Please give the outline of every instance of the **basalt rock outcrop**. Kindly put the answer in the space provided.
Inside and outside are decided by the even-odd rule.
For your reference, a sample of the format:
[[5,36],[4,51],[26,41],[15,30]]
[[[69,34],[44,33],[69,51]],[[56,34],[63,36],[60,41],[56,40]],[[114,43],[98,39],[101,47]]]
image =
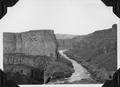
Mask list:
[[[53,31],[51,30],[33,30],[35,31],[31,31],[20,33],[12,33],[4,32],[3,35],[3,51],[4,55],[3,58],[4,66],[4,70],[5,72],[10,73],[10,75],[8,74],[8,77],[12,77],[9,79],[11,79],[15,76],[11,73],[18,73],[14,75],[16,75],[20,77],[22,76],[24,78],[29,78],[37,80],[39,79],[39,80],[44,78],[44,74],[43,74],[46,68],[49,64],[50,62],[54,62],[57,58],[57,43],[56,38]],[[18,83],[25,84],[22,82],[29,83],[29,81],[25,81],[21,82],[17,81]],[[42,73],[41,78],[40,75],[38,79],[38,77],[36,77]],[[39,74],[35,74],[36,72],[36,70]],[[19,81],[22,81],[22,78],[20,78],[21,80]],[[36,82],[39,83],[43,83],[41,82]],[[35,82],[30,82],[33,83]],[[24,76],[25,75],[27,76]]]
[[42,71],[44,71],[51,61],[52,62],[56,60],[51,59],[54,57],[42,56],[35,56],[22,54],[18,53],[20,54],[16,53],[18,54],[14,53],[16,54],[4,54],[4,71],[7,72],[15,72],[13,73],[18,72],[25,75],[30,76],[32,74],[32,70],[37,68],[38,69]]
[[[38,66],[42,61],[45,62],[44,60],[49,61],[49,60],[53,61],[56,60],[57,56],[57,48],[56,39],[53,31],[51,30],[38,30],[36,31],[32,31],[20,33],[3,33],[3,45],[4,59],[4,63],[5,67],[7,65],[26,65],[32,67],[36,67],[36,68],[40,66]],[[9,68],[5,68],[6,71],[6,69],[8,70]]]

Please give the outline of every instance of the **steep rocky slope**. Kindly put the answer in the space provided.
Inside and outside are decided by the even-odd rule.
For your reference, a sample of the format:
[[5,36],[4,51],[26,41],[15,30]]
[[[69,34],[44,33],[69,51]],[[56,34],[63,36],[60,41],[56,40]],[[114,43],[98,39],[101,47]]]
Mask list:
[[73,48],[67,52],[65,53],[69,56],[74,59],[88,69],[92,74],[95,80],[99,82],[103,82],[107,79],[111,78],[112,73],[117,69],[117,26],[116,24],[111,27],[113,28],[97,31],[96,31],[92,33],[82,37],[80,36],[75,37],[74,40]]

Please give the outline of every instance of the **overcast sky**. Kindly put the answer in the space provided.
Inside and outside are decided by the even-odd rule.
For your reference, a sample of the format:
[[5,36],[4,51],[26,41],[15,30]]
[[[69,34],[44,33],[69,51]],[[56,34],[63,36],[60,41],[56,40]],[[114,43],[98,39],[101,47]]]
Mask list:
[[100,1],[102,0],[19,0],[19,1],[16,5],[11,8],[8,8],[8,12],[5,16],[0,22],[0,29],[2,29],[2,31],[17,32],[21,32],[29,30],[48,29],[54,29],[56,34],[57,33],[76,34],[81,34],[79,35],[86,34],[87,34],[99,29],[104,29],[109,28],[113,25],[111,24],[117,23],[118,19],[114,14],[113,15],[112,8],[108,7],[107,7]]

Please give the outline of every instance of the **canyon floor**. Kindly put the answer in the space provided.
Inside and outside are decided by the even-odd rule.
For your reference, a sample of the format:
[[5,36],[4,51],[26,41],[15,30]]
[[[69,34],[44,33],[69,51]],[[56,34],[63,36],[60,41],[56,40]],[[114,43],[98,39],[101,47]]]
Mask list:
[[95,82],[92,78],[90,73],[80,64],[78,63],[74,60],[68,57],[64,52],[68,51],[66,49],[64,50],[59,50],[60,55],[62,56],[71,62],[73,66],[74,70],[75,70],[69,78],[59,79],[55,81],[48,83],[49,84],[61,84],[70,83],[68,84],[72,83],[70,84],[79,83],[91,83],[91,82],[95,83]]

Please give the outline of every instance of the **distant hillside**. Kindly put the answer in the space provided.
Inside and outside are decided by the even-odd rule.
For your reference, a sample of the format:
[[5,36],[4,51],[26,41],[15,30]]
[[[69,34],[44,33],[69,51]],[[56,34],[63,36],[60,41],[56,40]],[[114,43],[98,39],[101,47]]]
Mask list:
[[59,50],[66,49],[71,49],[73,45],[73,42],[75,42],[71,39],[57,39],[58,47]]
[[80,63],[87,68],[90,72],[94,73],[93,75],[99,82],[103,82],[104,80],[109,78],[108,73],[110,73],[114,72],[117,68],[117,25],[115,24],[112,26],[113,27],[108,29],[96,31],[92,33],[82,37],[80,36],[74,37],[74,43],[72,49],[67,52],[66,53],[66,54]]
[[58,42],[58,48],[59,50],[64,49],[71,49],[74,41],[73,38],[77,36],[78,35],[65,34],[56,34],[57,44]]
[[77,35],[65,34],[54,34],[56,35],[56,39],[71,39]]
[[99,30],[94,32],[87,35],[78,35],[71,39],[75,40],[73,41],[78,41],[78,42],[82,40],[83,42],[83,40],[86,41],[92,39],[90,40],[94,39],[92,40],[96,39],[109,38],[116,38],[117,32],[117,26],[115,23],[112,27],[112,28],[107,29],[103,30]]

